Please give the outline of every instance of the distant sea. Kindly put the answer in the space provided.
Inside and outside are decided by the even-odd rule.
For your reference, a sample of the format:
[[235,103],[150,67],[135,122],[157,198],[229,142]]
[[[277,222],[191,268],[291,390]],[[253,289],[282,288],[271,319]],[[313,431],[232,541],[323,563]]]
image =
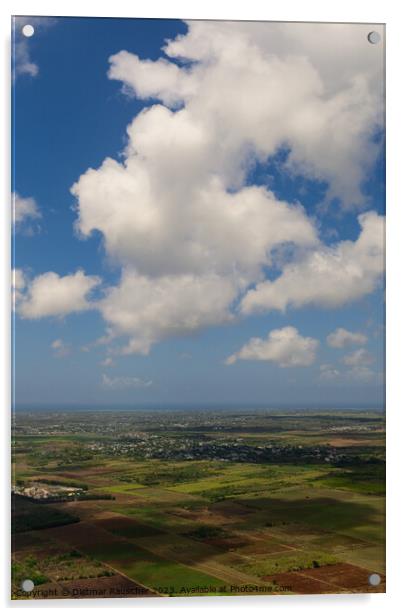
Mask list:
[[385,412],[385,408],[368,404],[365,406],[349,406],[325,407],[321,405],[307,405],[299,406],[273,405],[265,406],[260,404],[238,405],[234,404],[222,405],[204,405],[188,404],[163,406],[159,405],[140,406],[136,407],[130,406],[118,406],[114,407],[108,406],[64,406],[56,404],[52,405],[19,405],[14,408],[12,412],[141,412],[240,412],[248,413],[257,412],[310,412],[315,412],[319,411],[326,412],[365,412],[370,411]]

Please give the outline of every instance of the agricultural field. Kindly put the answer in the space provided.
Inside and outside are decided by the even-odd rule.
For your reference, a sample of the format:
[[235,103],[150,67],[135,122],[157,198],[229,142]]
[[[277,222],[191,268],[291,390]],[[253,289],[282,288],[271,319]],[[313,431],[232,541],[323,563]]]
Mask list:
[[[385,592],[385,469],[384,414],[372,412],[308,412],[238,411],[222,412],[198,411],[22,413],[16,414],[13,441],[13,559],[12,592],[15,599],[179,596],[225,594],[362,593]],[[28,593],[20,589],[24,578],[34,581],[34,590]],[[380,577],[379,585],[370,585],[369,576],[376,572]]]

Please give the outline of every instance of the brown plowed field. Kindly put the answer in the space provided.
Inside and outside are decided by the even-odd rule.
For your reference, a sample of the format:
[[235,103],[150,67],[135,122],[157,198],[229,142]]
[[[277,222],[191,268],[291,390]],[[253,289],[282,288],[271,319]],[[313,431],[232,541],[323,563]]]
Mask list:
[[282,586],[289,586],[292,592],[302,594],[331,593],[356,592],[366,593],[369,592],[385,592],[385,580],[382,576],[381,583],[377,586],[371,586],[368,582],[368,578],[372,571],[346,563],[340,563],[335,565],[330,565],[312,569],[307,569],[295,572],[277,574],[263,577],[264,581],[274,582]]

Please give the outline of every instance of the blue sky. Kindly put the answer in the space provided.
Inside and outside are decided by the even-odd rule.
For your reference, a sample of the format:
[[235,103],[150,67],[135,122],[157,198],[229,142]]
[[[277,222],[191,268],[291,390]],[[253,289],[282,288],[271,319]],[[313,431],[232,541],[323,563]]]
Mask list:
[[[384,325],[382,252],[385,191],[382,112],[382,43],[375,47],[367,42],[365,25],[253,24],[159,20],[58,18],[54,19],[17,18],[14,36],[13,122],[14,261],[16,286],[14,403],[18,407],[93,407],[190,406],[382,407]],[[35,34],[27,39],[20,31],[26,23],[34,24]]]

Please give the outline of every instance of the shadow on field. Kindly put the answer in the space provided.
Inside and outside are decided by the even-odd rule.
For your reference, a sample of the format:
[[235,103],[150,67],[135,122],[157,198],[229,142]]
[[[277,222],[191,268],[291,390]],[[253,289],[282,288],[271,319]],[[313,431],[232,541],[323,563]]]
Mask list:
[[366,526],[377,524],[379,511],[374,507],[366,503],[340,500],[333,498],[319,497],[312,498],[306,497],[301,499],[258,498],[241,500],[245,505],[261,513],[265,519],[265,526],[276,526],[296,523],[313,528],[336,532],[340,531],[346,532],[362,525]]

